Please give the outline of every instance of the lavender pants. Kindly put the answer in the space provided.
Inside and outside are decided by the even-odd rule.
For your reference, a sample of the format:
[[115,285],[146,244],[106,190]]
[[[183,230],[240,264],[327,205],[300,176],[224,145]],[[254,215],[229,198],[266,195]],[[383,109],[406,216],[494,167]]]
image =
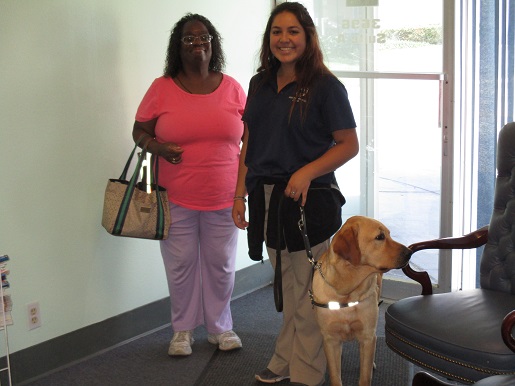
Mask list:
[[172,221],[168,238],[160,242],[161,250],[169,288],[171,303],[171,319],[172,327],[175,332],[180,331],[191,330],[200,325],[204,325],[209,333],[218,334],[232,329],[233,325],[230,307],[230,301],[234,286],[236,252],[238,233],[231,216],[232,208],[213,211],[200,211],[188,209],[170,203],[170,210]]

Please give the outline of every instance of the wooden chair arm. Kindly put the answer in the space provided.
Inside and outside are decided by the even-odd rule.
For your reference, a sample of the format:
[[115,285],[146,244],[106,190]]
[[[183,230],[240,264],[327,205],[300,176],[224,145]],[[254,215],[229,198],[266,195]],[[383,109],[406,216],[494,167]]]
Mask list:
[[[463,236],[457,237],[451,237],[419,242],[413,244],[408,247],[414,253],[421,250],[430,249],[467,249],[476,248],[486,244],[488,236],[488,225],[475,231]],[[409,264],[402,269],[406,276],[421,284],[422,288],[422,295],[429,295],[433,293],[430,278],[427,272],[423,271],[415,271]]]
[[506,315],[501,326],[501,331],[503,340],[508,347],[515,353],[515,340],[513,334],[513,330],[515,327],[515,309]]
[[401,269],[406,276],[417,282],[422,285],[422,290],[421,295],[431,295],[433,292],[431,281],[429,275],[426,271],[417,271],[412,268],[409,263]]

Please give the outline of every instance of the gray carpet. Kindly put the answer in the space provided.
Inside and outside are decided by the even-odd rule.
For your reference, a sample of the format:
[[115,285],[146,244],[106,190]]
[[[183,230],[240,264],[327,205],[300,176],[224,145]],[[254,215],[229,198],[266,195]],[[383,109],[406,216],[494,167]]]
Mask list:
[[[167,354],[168,345],[173,332],[168,326],[60,370],[27,384],[33,386],[98,386],[130,386],[134,385],[155,386],[226,386],[263,385],[254,380],[254,373],[266,367],[272,353],[276,334],[280,327],[282,314],[277,313],[274,306],[272,288],[266,287],[233,301],[232,306],[234,329],[242,339],[243,349],[231,352],[222,352],[207,341],[207,332],[202,328],[197,328],[194,333],[195,341],[192,355],[184,358],[170,358]],[[408,385],[409,366],[404,360],[387,348],[384,339],[384,310],[387,306],[383,304],[380,308],[380,319],[378,327],[378,341],[376,359],[377,368],[374,374],[373,385],[382,386],[397,386]],[[342,374],[345,385],[357,385],[359,370],[359,357],[357,343],[344,343]],[[275,385],[285,385],[290,384],[285,380]]]
[[[255,381],[253,376],[256,370],[264,369],[273,351],[274,339],[267,335],[259,335],[249,339],[245,349],[238,352],[226,353],[216,352],[211,360],[200,376],[194,386],[204,386],[251,385],[264,385]],[[373,385],[382,386],[393,386],[408,385],[408,366],[404,360],[387,348],[383,336],[378,341],[376,356],[376,368],[373,378]],[[345,343],[342,364],[342,380],[345,385],[357,385],[359,378],[359,354],[357,342]],[[275,385],[288,385],[289,381],[281,381]]]

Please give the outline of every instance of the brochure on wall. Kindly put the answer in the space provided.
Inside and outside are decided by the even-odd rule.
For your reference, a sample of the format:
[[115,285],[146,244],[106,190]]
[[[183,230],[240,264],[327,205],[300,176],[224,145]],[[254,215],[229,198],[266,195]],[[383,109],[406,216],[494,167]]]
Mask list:
[[12,301],[11,296],[6,290],[10,288],[10,284],[7,279],[7,275],[11,272],[7,268],[7,263],[9,260],[9,255],[0,255],[0,267],[1,289],[0,291],[2,304],[3,305],[0,309],[0,329],[8,325],[12,325],[13,323],[11,312],[12,310]]

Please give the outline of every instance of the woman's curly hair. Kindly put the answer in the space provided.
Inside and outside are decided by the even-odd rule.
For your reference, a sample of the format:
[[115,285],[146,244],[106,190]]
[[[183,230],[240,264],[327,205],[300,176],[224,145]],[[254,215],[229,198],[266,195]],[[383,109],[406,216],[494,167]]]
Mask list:
[[198,21],[205,25],[208,30],[209,34],[213,37],[211,43],[212,54],[209,66],[209,70],[221,72],[225,69],[225,56],[222,47],[222,40],[221,36],[212,23],[204,16],[197,14],[188,13],[176,23],[171,32],[167,52],[165,66],[163,75],[166,77],[176,77],[178,73],[182,70],[182,62],[180,54],[182,31],[185,24],[192,21]]

